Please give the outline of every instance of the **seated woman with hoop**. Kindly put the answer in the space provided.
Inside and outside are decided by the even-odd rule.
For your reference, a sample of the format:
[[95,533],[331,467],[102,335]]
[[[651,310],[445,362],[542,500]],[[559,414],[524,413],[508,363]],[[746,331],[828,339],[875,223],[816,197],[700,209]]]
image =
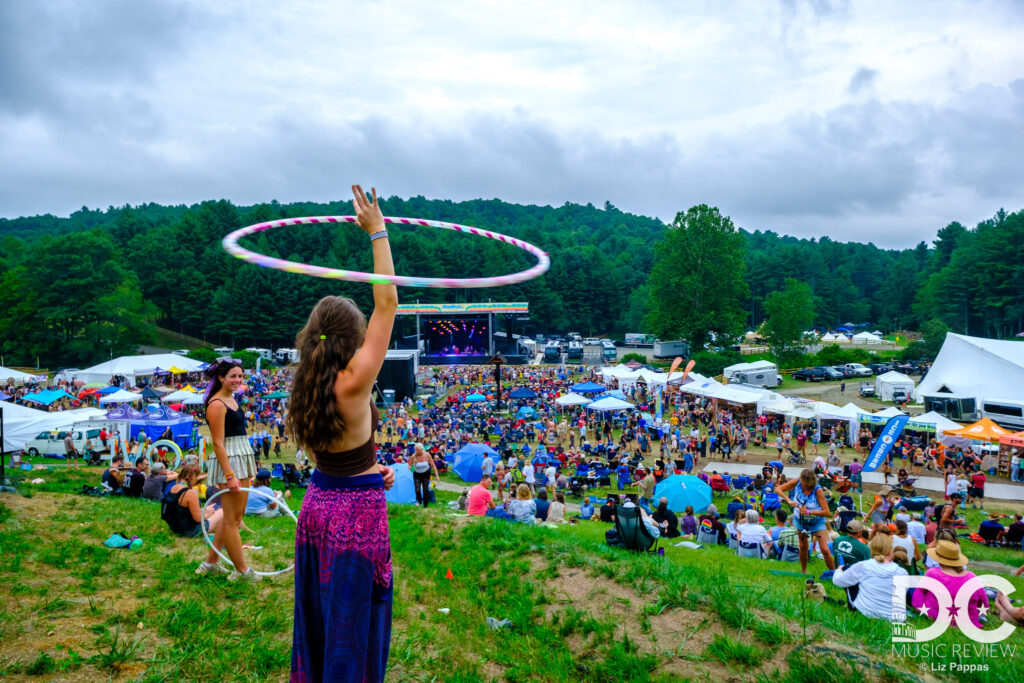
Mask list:
[[180,469],[176,483],[162,499],[161,517],[166,521],[172,532],[180,536],[191,538],[201,535],[203,523],[207,526],[207,533],[214,531],[223,517],[223,508],[209,511],[205,520],[202,517],[198,493],[193,486],[206,475],[201,475],[197,466],[188,463]]

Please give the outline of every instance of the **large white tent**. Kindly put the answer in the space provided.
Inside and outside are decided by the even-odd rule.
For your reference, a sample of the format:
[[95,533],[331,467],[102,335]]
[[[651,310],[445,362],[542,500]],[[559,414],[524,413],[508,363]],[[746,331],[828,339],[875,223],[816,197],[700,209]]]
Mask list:
[[92,408],[52,412],[39,410],[8,402],[0,402],[0,409],[3,413],[4,429],[3,451],[7,452],[24,449],[26,442],[42,432],[52,430],[71,425],[77,422],[94,419],[102,416],[104,411]]
[[585,405],[591,403],[591,400],[578,394],[572,393],[565,394],[567,395],[560,396],[555,399],[555,403],[563,407],[568,406]]
[[153,376],[157,369],[167,370],[175,366],[190,372],[196,372],[203,366],[202,362],[175,354],[154,354],[152,355],[124,356],[105,362],[75,373],[75,379],[86,383],[97,382],[107,383],[115,376],[125,377],[132,385],[137,384],[140,378]]
[[913,396],[915,385],[914,380],[908,376],[902,373],[894,371],[890,371],[877,376],[875,380],[876,388],[876,394],[878,398],[884,401],[888,401],[893,399],[894,391],[898,389],[902,389],[908,397]]
[[974,403],[966,412],[975,412],[984,399],[1019,398],[1024,384],[1024,342],[995,340],[948,333],[936,360],[918,386],[915,395],[920,402],[929,399],[966,399]]
[[870,332],[865,331],[857,334],[852,337],[852,342],[855,344],[869,344],[874,345],[881,344],[882,340],[880,337]]
[[138,401],[144,397],[140,394],[131,392],[124,390],[120,390],[110,394],[100,396],[99,401],[100,404],[117,404]]
[[593,402],[587,405],[587,409],[600,412],[624,410],[633,408],[634,405],[625,401],[612,397],[608,396]]
[[19,385],[35,381],[39,378],[36,376],[6,367],[0,366],[0,387],[4,386],[8,384],[8,380],[12,380],[14,384]]
[[850,402],[840,407],[824,402],[817,402],[817,412],[819,420],[829,419],[843,421],[849,425],[846,430],[847,440],[850,446],[855,445],[857,436],[860,428],[860,409],[854,403]]

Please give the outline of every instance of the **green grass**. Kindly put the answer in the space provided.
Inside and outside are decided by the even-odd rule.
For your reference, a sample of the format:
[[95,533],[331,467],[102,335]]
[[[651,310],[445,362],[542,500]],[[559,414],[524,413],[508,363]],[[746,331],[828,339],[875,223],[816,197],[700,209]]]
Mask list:
[[[552,529],[454,517],[439,507],[392,506],[389,510],[396,583],[389,680],[508,680],[663,681],[697,678],[719,680],[725,670],[743,680],[844,680],[899,677],[919,664],[890,657],[890,625],[865,619],[833,605],[804,602],[801,578],[770,576],[766,561],[739,559],[722,547],[693,551],[663,543],[666,557],[632,555],[603,545],[605,525],[590,523]],[[0,677],[69,676],[82,679],[217,680],[230,670],[236,680],[280,680],[286,677],[290,659],[292,595],[291,575],[254,585],[237,585],[191,573],[205,553],[202,541],[179,539],[168,533],[155,504],[137,500],[79,497],[69,492],[98,479],[98,468],[76,472],[49,470],[31,498],[5,495],[0,504]],[[243,541],[265,547],[250,557],[257,567],[286,567],[295,541],[289,520],[251,519]],[[988,660],[993,669],[960,680],[1012,680],[1018,673],[1015,660]],[[107,550],[100,543],[115,530],[141,536],[145,543],[139,551]],[[847,647],[841,665],[809,648]],[[965,552],[974,560],[1000,556],[1004,551],[971,546]],[[485,623],[488,616],[512,621],[511,629],[491,630]],[[963,643],[967,639],[951,630],[938,643]],[[1024,628],[1005,642],[1024,647]],[[454,499],[455,493],[438,491],[441,502]],[[295,509],[301,505],[301,490],[289,502]],[[840,590],[825,584],[832,597],[841,598]],[[810,570],[820,572],[824,564],[816,560]]]

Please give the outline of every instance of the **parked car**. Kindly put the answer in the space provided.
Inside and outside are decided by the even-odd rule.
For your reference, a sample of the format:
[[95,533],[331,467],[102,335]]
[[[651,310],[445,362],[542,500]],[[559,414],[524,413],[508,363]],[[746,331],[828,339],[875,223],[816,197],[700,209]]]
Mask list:
[[804,368],[793,373],[792,377],[797,380],[819,382],[829,378],[829,376],[823,369],[814,367],[816,368]]
[[835,366],[829,366],[829,368],[840,374],[844,378],[850,378],[854,377],[853,371],[849,369],[844,365],[839,365]]
[[873,375],[872,369],[860,363],[848,363],[843,366],[845,370],[851,373],[846,376],[863,377],[869,377]]
[[892,366],[887,363],[875,363],[869,365],[868,368],[872,371],[874,375],[879,375],[883,374],[892,370]]
[[818,366],[817,368],[825,373],[825,379],[836,380],[841,380],[845,378],[844,374],[830,367],[826,366]]
[[[68,432],[64,431],[47,431],[41,433],[26,443],[25,452],[32,457],[37,456],[64,457],[66,450],[64,439]],[[88,439],[94,451],[98,452],[107,449],[99,437],[101,429],[89,429],[84,432],[80,430],[71,432],[74,444],[79,453],[82,453],[87,439]]]
[[874,397],[876,393],[874,385],[870,382],[862,382],[859,387],[858,393],[862,397]]
[[904,389],[897,388],[893,390],[892,399],[893,403],[900,404],[904,403],[909,402],[910,398],[909,393]]

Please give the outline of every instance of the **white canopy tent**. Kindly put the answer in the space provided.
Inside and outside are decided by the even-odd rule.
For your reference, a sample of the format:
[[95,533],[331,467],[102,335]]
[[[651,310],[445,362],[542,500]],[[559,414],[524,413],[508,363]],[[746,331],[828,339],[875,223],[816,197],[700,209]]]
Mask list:
[[845,341],[843,337],[830,333],[832,332],[827,332],[819,339],[823,343],[834,343],[838,342],[842,340]]
[[850,402],[841,407],[825,402],[818,402],[817,407],[818,416],[819,420],[839,420],[847,423],[847,440],[849,445],[854,446],[860,427],[860,409],[854,403]]
[[13,384],[18,385],[39,381],[46,376],[36,376],[6,367],[0,366],[0,389],[8,384],[8,380],[12,380]]
[[634,408],[634,405],[625,401],[612,397],[604,397],[587,405],[587,409],[601,412],[625,410]]
[[184,402],[188,399],[201,394],[199,394],[185,390],[179,390],[163,396],[160,401],[164,403],[173,403]]
[[106,412],[95,408],[51,412],[43,411],[8,402],[0,402],[0,408],[3,412],[4,426],[4,439],[2,447],[3,453],[24,449],[26,442],[42,432],[61,428],[82,421],[101,418]]
[[110,394],[100,396],[99,401],[100,405],[109,404],[117,404],[137,401],[143,398],[141,394],[131,392],[124,390],[120,390]]
[[75,373],[75,379],[88,383],[95,382],[109,383],[112,377],[117,376],[125,377],[133,385],[137,385],[140,378],[153,376],[157,369],[168,370],[174,366],[189,372],[197,372],[203,363],[199,361],[175,354],[154,354],[152,355],[124,356],[105,362]]
[[914,395],[915,384],[912,378],[902,373],[894,371],[890,371],[877,376],[875,380],[877,396],[882,400],[892,400],[894,391],[898,389],[905,391],[908,397]]
[[557,397],[554,402],[564,407],[568,406],[585,405],[591,403],[591,400],[578,394],[570,393],[565,395]]
[[855,344],[867,344],[876,345],[882,343],[882,339],[878,336],[870,332],[865,331],[857,334],[852,337],[852,342]]

